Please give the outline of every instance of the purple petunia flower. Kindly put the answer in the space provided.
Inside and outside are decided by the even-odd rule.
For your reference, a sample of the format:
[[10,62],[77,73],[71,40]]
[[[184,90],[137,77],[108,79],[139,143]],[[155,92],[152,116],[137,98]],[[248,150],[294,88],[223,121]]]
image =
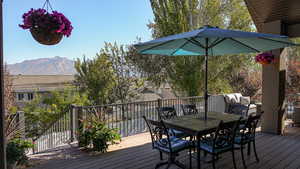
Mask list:
[[263,53],[259,54],[255,57],[255,61],[261,63],[265,63],[263,64],[267,63],[269,64],[273,62],[275,58],[273,54],[271,53],[265,52],[267,53]]
[[22,17],[23,19],[23,24],[18,25],[23,29],[41,29],[48,32],[55,33],[54,32],[63,34],[63,35],[68,37],[70,36],[73,29],[71,23],[63,14],[56,11],[51,12],[53,13],[49,13],[44,9],[31,9],[26,13],[24,13]]

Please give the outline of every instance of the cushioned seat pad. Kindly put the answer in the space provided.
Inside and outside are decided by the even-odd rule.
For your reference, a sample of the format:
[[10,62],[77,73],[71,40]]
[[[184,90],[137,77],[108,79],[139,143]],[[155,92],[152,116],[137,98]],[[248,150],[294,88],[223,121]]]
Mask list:
[[169,132],[169,134],[178,138],[188,137],[188,134],[185,133],[181,131],[173,129],[170,129]]
[[201,149],[210,153],[219,153],[227,151],[231,149],[232,148],[229,144],[225,144],[220,147],[216,148],[213,151],[213,147],[211,142],[200,142],[200,149]]
[[243,144],[241,143],[245,144],[250,142],[254,140],[255,138],[255,137],[251,135],[247,135],[243,136],[243,139],[241,135],[239,135],[235,137],[235,144]]
[[[171,148],[172,152],[177,152],[184,149],[188,148],[190,145],[190,141],[180,139],[180,138],[175,137],[171,137],[170,140],[171,144]],[[163,139],[154,142],[154,148],[161,150],[161,151],[170,152],[170,148],[168,143],[167,138],[163,138]]]

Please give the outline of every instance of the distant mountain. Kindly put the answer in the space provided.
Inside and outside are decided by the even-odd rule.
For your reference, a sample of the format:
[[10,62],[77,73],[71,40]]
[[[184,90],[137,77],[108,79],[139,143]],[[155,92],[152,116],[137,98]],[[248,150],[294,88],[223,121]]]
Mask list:
[[20,63],[12,64],[8,64],[8,69],[10,73],[10,74],[15,75],[19,74],[28,75],[68,75],[75,74],[76,72],[74,66],[74,61],[68,59],[64,57],[63,57],[55,56],[57,57],[49,58],[43,58],[31,60],[26,60]]

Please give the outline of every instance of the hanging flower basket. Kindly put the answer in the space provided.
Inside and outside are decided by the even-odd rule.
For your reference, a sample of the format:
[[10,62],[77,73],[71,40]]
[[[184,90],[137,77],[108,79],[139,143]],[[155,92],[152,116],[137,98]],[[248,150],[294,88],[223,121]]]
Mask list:
[[273,54],[271,53],[260,53],[262,54],[258,54],[255,58],[255,61],[259,63],[264,65],[268,64],[272,64],[270,63],[274,62],[275,58]]
[[18,25],[24,29],[29,29],[34,39],[40,43],[46,45],[53,45],[58,44],[61,40],[63,36],[69,37],[71,34],[73,28],[70,21],[61,13],[54,11],[50,13],[45,10],[46,9],[32,9],[28,12],[24,14],[23,15],[23,24]]

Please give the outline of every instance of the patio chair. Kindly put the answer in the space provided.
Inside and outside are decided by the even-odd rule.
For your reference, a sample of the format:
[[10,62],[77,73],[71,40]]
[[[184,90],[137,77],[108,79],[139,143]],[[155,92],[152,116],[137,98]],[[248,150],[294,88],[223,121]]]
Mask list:
[[[160,120],[167,120],[177,117],[176,108],[175,110],[174,106],[170,106],[172,107],[160,107],[156,108],[158,115]],[[176,137],[181,138],[188,137],[188,135],[181,131],[173,129],[170,129],[169,131],[171,135]]]
[[188,104],[184,105],[181,105],[182,110],[184,115],[191,115],[198,114],[198,111],[195,104]]
[[[176,156],[178,156],[179,152],[183,151],[184,150],[189,149],[189,156],[190,169],[191,167],[191,159],[191,150],[192,146],[190,141],[181,139],[167,134],[170,133],[166,127],[163,121],[156,121],[150,120],[143,116],[144,119],[149,129],[150,134],[151,136],[152,144],[152,148],[158,150],[160,154],[160,159],[162,162],[156,164],[155,169],[156,169],[164,165],[167,165],[166,169],[167,168],[168,168],[173,164],[179,167],[183,169],[187,168],[183,164],[176,160]],[[167,161],[162,161],[163,160],[162,155],[163,153],[168,155],[169,157]],[[165,135],[162,135],[162,133],[168,133]]]
[[233,114],[242,115],[240,116],[247,117],[248,115],[248,114],[250,107],[251,104],[245,105],[239,103],[235,103],[233,104],[229,104],[228,107],[228,113]]
[[171,119],[178,116],[177,115],[175,108],[173,107],[175,106],[170,106],[168,107],[157,107],[156,109],[160,120],[166,120]]
[[211,133],[209,137],[207,136],[202,137],[200,141],[200,150],[204,151],[205,154],[209,154],[212,155],[212,165],[213,169],[215,169],[215,164],[216,158],[217,158],[222,154],[227,152],[231,152],[232,153],[232,157],[234,168],[236,169],[235,155],[234,152],[234,140],[236,133],[237,130],[241,120],[241,117],[238,121],[225,123],[221,120],[220,122],[217,129],[216,128],[215,132]]
[[261,118],[261,117],[264,112],[259,113],[261,114],[254,115],[250,115],[247,120],[245,124],[241,125],[240,124],[240,129],[237,133],[237,135],[235,138],[234,143],[240,147],[243,164],[244,168],[247,168],[245,161],[244,155],[244,151],[245,145],[248,145],[248,153],[246,154],[250,155],[251,143],[253,144],[253,148],[255,156],[257,162],[259,162],[259,160],[256,149],[255,140],[256,130],[258,123]]

